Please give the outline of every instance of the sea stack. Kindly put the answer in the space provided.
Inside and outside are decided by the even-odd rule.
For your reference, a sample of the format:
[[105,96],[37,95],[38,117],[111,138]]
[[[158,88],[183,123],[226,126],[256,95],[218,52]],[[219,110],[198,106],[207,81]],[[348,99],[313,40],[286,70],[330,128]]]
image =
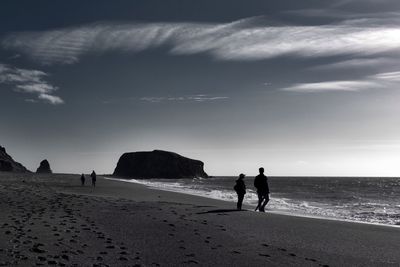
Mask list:
[[52,171],[50,167],[50,165],[47,159],[44,160],[40,162],[40,166],[37,168],[36,173],[52,173]]
[[205,164],[201,161],[184,157],[176,153],[159,150],[153,150],[155,151],[134,152],[124,153],[120,158],[113,174],[115,176],[127,178],[145,179],[152,178],[166,178],[170,179],[187,178],[194,178],[199,177],[206,178],[208,177],[203,168]]
[[0,147],[0,171],[15,172],[29,172],[23,165],[13,160],[13,158],[9,155],[7,153],[5,148],[1,146]]

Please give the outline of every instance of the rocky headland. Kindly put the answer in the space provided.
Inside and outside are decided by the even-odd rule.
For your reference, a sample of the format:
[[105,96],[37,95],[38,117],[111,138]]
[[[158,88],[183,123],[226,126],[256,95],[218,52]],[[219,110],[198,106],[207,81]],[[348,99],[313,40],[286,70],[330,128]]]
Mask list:
[[11,156],[7,154],[6,150],[4,147],[0,146],[0,171],[13,172],[29,172],[23,165],[15,161]]
[[201,161],[188,158],[172,152],[157,150],[152,151],[134,152],[124,153],[120,158],[113,174],[115,176],[127,178],[134,178],[138,179],[143,178],[191,178],[200,177],[207,178],[208,176],[204,169],[204,163]]

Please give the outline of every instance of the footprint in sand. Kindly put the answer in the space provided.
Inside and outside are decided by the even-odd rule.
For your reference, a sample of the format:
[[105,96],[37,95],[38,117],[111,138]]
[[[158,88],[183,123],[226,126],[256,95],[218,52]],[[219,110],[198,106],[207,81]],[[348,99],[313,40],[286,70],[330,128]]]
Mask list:
[[40,261],[46,261],[47,260],[46,257],[42,256],[37,256],[37,259]]
[[193,260],[190,260],[182,263],[186,264],[199,264],[197,261]]
[[69,256],[65,254],[64,254],[60,256],[62,257],[61,258],[64,260],[69,261]]
[[305,260],[315,262],[318,260],[311,258],[307,258],[306,256]]

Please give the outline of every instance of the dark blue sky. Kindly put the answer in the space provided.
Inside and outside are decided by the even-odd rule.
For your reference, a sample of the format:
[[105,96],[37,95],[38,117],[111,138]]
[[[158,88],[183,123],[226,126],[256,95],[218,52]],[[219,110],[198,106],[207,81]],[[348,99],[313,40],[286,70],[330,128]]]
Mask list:
[[397,175],[400,149],[399,100],[400,5],[398,1],[345,0],[337,1],[209,1],[1,1],[0,6],[0,143],[18,160],[33,170],[43,158],[47,158],[55,171],[80,173],[95,169],[102,173],[111,173],[120,154],[129,151],[164,149],[202,160],[211,175],[255,174],[259,166],[264,166],[270,175]]

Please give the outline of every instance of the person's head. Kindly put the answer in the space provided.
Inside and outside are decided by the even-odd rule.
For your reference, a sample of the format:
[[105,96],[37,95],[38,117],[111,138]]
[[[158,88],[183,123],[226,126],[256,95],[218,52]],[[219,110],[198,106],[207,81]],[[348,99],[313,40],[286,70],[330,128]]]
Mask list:
[[259,173],[262,174],[264,173],[264,168],[262,167],[259,168]]
[[240,180],[241,179],[245,178],[245,174],[241,173],[239,176]]

